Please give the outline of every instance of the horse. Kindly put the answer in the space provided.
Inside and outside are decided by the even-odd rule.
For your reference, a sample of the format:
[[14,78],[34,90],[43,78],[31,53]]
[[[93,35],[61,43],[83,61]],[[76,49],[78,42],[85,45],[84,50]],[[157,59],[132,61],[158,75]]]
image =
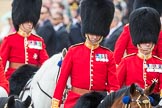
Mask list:
[[102,100],[100,101],[96,101],[94,98],[93,100],[89,97],[93,98],[95,97],[93,92],[86,94],[80,97],[76,104],[74,108],[152,108],[152,103],[153,105],[154,101],[153,97],[149,96],[153,91],[155,86],[155,82],[147,88],[143,90],[143,89],[138,86],[138,85],[134,83],[130,86],[128,86],[124,87],[119,90],[115,92],[110,93],[110,94],[105,96],[103,100],[101,97],[101,93],[94,93],[97,94],[99,97],[100,95],[99,100]]
[[[26,99],[28,95],[31,96],[32,102],[33,103],[32,106],[34,108],[50,108],[51,104],[51,101],[56,84],[58,79],[61,65],[63,59],[66,54],[67,50],[66,49],[62,49],[64,50],[60,53],[54,55],[44,62],[43,64],[38,71],[36,71],[32,78],[28,79],[28,81],[24,87],[23,89],[19,90],[20,91],[19,96],[22,100]],[[21,73],[28,73],[28,72],[23,70]],[[14,80],[18,79],[16,78],[15,78],[10,82],[15,82]],[[67,91],[68,90],[65,90],[65,95]],[[16,90],[15,87],[13,91]],[[15,71],[13,74],[16,74]],[[10,77],[12,78],[13,75]],[[19,84],[15,84],[18,85],[19,87]],[[18,77],[21,78],[21,76]],[[21,85],[20,89],[22,87]],[[11,83],[14,84],[16,83]],[[32,77],[32,74],[31,75]]]
[[9,97],[0,97],[0,108],[29,108],[30,104],[31,104],[31,100],[30,96],[27,97],[25,101],[21,101],[16,95],[12,95]]

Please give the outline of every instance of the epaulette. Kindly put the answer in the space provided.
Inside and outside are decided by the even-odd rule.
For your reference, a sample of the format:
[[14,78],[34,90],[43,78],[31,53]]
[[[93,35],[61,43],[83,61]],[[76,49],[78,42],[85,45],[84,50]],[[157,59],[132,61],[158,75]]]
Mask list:
[[124,26],[129,26],[129,23],[128,23]]
[[158,59],[161,60],[162,60],[162,59],[157,56],[153,55],[153,57]]
[[132,53],[130,54],[126,55],[122,58],[125,58],[136,55],[136,53]]
[[80,46],[78,45],[83,45],[85,43],[81,42],[83,43],[79,43],[69,46],[71,47]]
[[9,36],[14,34],[18,32],[15,32],[17,31],[13,32],[7,35]]
[[42,38],[42,37],[35,33],[32,33],[33,35],[37,37]]
[[101,47],[108,50],[112,52],[109,48],[105,47],[100,45],[100,47]]

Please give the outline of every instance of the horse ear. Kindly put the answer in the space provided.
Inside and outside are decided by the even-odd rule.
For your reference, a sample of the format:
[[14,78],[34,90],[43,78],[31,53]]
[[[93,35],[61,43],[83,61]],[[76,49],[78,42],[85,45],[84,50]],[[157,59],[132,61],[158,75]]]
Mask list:
[[153,91],[155,87],[156,83],[155,81],[148,87],[147,87],[144,91],[146,95],[150,95]]
[[15,97],[13,95],[9,97],[7,105],[9,107],[7,108],[12,107],[13,107],[15,103]]
[[30,106],[31,102],[31,97],[29,95],[24,102],[23,102],[26,107],[27,108]]
[[67,54],[67,49],[65,47],[62,51],[63,58],[64,56],[65,58],[66,52]]
[[133,82],[130,87],[130,94],[133,95],[134,95],[134,94],[136,90],[136,86]]

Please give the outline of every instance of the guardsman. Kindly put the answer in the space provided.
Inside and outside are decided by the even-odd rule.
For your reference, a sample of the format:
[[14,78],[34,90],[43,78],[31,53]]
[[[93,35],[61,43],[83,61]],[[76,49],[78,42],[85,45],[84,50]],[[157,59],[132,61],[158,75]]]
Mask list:
[[14,71],[16,69],[25,64],[31,64],[37,66],[41,66],[45,60],[49,59],[46,51],[45,48],[44,40],[40,37],[31,33],[34,26],[36,25],[40,15],[40,11],[42,3],[42,1],[40,0],[13,0],[12,7],[12,18],[14,26],[17,32],[16,32],[5,37],[1,45],[0,50],[0,56],[2,57],[3,61],[3,65],[6,69],[6,65],[7,61],[9,61],[9,65],[7,70],[6,72],[6,76],[8,80]]
[[131,54],[123,58],[120,63],[117,69],[118,77],[120,85],[120,87],[125,86],[129,86],[133,83],[137,83],[140,87],[144,88],[144,89],[151,85],[153,82],[157,82],[154,91],[156,93],[160,92],[162,89],[162,59],[152,54],[152,51],[158,40],[159,35],[161,27],[160,19],[160,15],[159,14],[155,9],[148,7],[143,7],[135,10],[130,14],[129,23],[130,32],[133,44],[137,47],[138,51],[138,53]]
[[[138,51],[138,49],[133,45],[130,34],[129,25],[130,24],[128,24],[124,26],[123,31],[117,40],[115,45],[114,56],[117,66],[120,63],[122,58],[124,54],[128,55],[132,53],[137,53]],[[135,0],[134,5],[134,9],[135,9],[146,6],[151,7],[157,10],[160,14],[161,16],[162,12],[162,0]],[[161,31],[159,35],[159,38],[157,43],[153,50],[153,54],[161,58],[162,58],[162,31]]]
[[61,72],[55,89],[52,101],[52,108],[58,108],[61,103],[63,92],[68,78],[70,75],[71,80],[71,84],[72,86],[68,93],[67,99],[66,99],[64,104],[64,108],[73,108],[76,102],[82,94],[88,93],[92,91],[103,91],[110,92],[115,91],[119,89],[119,86],[116,73],[116,66],[115,61],[113,57],[113,53],[108,49],[101,46],[99,44],[102,40],[103,37],[106,37],[109,32],[109,28],[113,18],[114,12],[114,6],[111,0],[82,0],[80,3],[82,26],[82,32],[83,34],[86,38],[85,42],[74,46],[70,47],[65,57],[61,68]]
[[9,92],[9,83],[5,76],[4,72],[4,68],[2,63],[2,59],[0,56],[0,97],[7,97]]

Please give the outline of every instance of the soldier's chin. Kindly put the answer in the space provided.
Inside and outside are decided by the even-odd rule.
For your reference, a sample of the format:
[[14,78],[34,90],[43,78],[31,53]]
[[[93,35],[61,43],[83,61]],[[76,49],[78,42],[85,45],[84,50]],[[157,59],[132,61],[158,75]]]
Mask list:
[[91,44],[96,45],[99,43],[95,41],[91,41]]
[[153,51],[150,49],[144,49],[142,50],[143,54],[147,55],[151,53]]
[[150,48],[146,49],[141,49],[144,51],[152,51],[152,49]]

